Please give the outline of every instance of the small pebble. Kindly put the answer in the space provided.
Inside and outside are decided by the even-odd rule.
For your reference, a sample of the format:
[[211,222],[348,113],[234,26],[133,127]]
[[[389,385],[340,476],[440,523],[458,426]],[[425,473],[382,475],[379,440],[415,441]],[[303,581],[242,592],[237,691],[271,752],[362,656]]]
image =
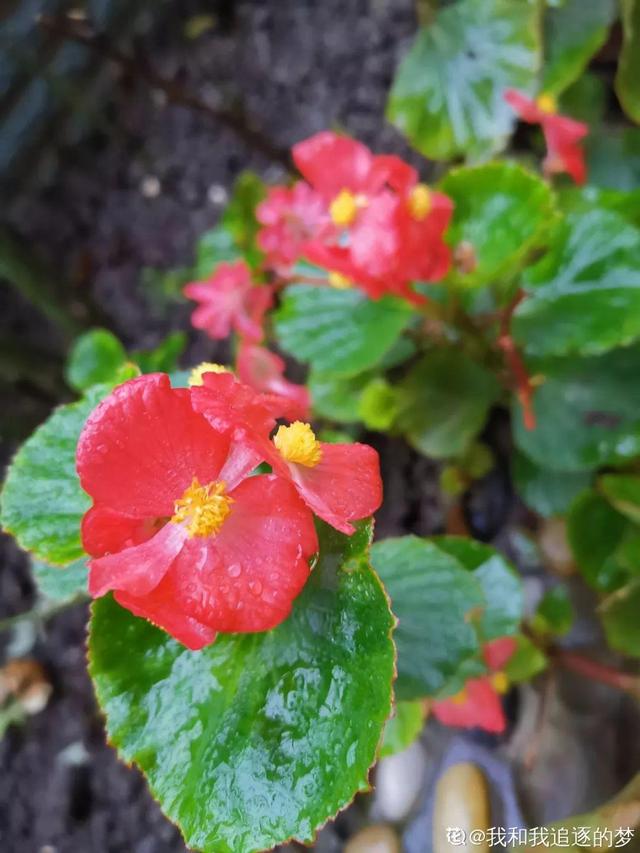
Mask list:
[[[470,836],[471,830],[486,831],[490,824],[491,813],[488,786],[484,775],[478,766],[469,762],[462,762],[451,766],[442,774],[436,786],[433,820],[433,853],[451,853],[453,847],[461,853],[487,853],[489,846],[487,840],[472,842]],[[448,836],[451,828],[461,830],[460,838],[466,839],[461,843],[452,843]]]
[[376,787],[373,813],[382,819],[394,822],[402,821],[410,812],[418,797],[424,781],[426,762],[423,747],[417,740],[403,751],[383,759],[379,762],[376,773]]
[[561,518],[550,518],[544,520],[538,532],[538,543],[547,567],[559,576],[566,577],[574,574],[576,570],[573,555],[568,540],[565,520]]
[[348,841],[344,847],[344,853],[400,853],[401,847],[397,836],[392,828],[383,824],[376,824],[365,828],[359,832]]
[[155,198],[159,196],[161,191],[161,184],[159,179],[155,176],[145,176],[141,183],[140,190],[144,198]]
[[217,184],[212,184],[207,191],[207,196],[210,203],[216,206],[223,206],[228,200],[228,194],[226,189],[224,186]]

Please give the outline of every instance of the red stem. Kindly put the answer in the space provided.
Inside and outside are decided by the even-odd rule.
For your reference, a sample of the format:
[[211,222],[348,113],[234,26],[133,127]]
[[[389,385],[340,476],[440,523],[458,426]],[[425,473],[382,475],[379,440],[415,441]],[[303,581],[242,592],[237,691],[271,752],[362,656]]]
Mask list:
[[555,660],[564,667],[601,683],[638,695],[640,695],[640,677],[625,673],[607,665],[600,663],[575,652],[557,649],[553,655]]
[[515,380],[516,393],[523,409],[523,420],[526,430],[533,430],[536,426],[536,419],[532,404],[534,391],[532,383],[523,359],[511,335],[511,321],[516,308],[525,297],[525,293],[520,290],[502,314],[500,322],[500,333],[497,343],[504,354],[506,362]]

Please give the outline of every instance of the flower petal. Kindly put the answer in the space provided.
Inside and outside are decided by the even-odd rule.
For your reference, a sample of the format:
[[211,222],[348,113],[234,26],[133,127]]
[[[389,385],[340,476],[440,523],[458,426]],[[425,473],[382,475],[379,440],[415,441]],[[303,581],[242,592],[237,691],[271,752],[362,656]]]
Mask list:
[[168,589],[160,590],[156,589],[147,596],[140,598],[117,590],[113,595],[119,604],[137,616],[145,618],[168,633],[188,648],[195,651],[213,643],[217,635],[214,630],[182,612],[177,609]]
[[369,181],[374,159],[370,150],[363,144],[353,139],[327,131],[323,131],[293,146],[292,155],[296,166],[309,183],[329,201],[343,189],[348,189],[355,193],[369,191]]
[[83,549],[91,556],[98,557],[136,545],[141,544],[151,538],[158,530],[152,520],[132,517],[100,505],[91,507],[83,517],[81,527]]
[[481,728],[486,731],[498,734],[503,732],[506,726],[506,722],[500,698],[487,677],[469,680],[465,686],[465,697],[462,702],[457,699],[448,699],[432,703],[433,715],[445,725],[464,728]]
[[81,484],[97,504],[104,505],[127,515],[140,518],[170,517],[174,511],[174,504],[196,476],[203,485],[216,479],[228,452],[229,437],[216,431],[201,414],[193,410],[188,389],[171,389],[167,375],[152,374],[134,379],[120,386],[96,408],[86,423],[79,440],[77,452],[77,468]]
[[483,656],[488,667],[493,671],[501,670],[508,661],[514,654],[517,647],[517,641],[512,637],[502,637],[487,643],[483,647]]

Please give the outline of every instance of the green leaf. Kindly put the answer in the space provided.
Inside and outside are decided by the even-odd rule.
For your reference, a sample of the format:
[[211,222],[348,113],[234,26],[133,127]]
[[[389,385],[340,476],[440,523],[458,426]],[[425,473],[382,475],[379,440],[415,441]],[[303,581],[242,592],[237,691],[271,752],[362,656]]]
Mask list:
[[321,373],[312,369],[309,374],[307,384],[313,403],[313,410],[318,415],[342,423],[356,423],[359,419],[358,405],[360,396],[372,373],[358,374],[352,377],[343,377]]
[[601,619],[608,645],[613,649],[624,654],[640,657],[640,621],[637,616],[640,611],[640,580],[636,580],[615,592],[601,603],[598,611]]
[[621,5],[623,29],[623,44],[619,59],[618,70],[615,83],[616,92],[623,108],[629,117],[637,123],[640,123],[640,4],[639,0],[621,0]]
[[414,536],[404,536],[375,543],[371,550],[372,565],[381,578],[391,598],[393,611],[399,621],[394,635],[398,656],[398,676],[396,692],[399,699],[407,700],[435,695],[454,674],[463,661],[479,650],[478,638],[469,617],[485,603],[481,587],[473,574],[464,569],[458,561],[433,543]]
[[15,536],[20,546],[45,562],[64,565],[84,556],[79,534],[81,518],[90,506],[90,499],[81,489],[75,468],[76,445],[83,426],[90,412],[113,388],[133,375],[132,366],[127,365],[113,382],[89,388],[85,397],[75,403],[60,406],[32,435],[19,450],[9,468],[2,493],[0,521],[5,530]]
[[394,714],[387,722],[385,729],[383,742],[380,754],[381,758],[401,752],[408,748],[418,737],[423,727],[426,714],[424,701],[400,701],[395,703]]
[[605,474],[598,479],[598,486],[601,492],[617,511],[636,523],[640,525],[640,476],[629,474]]
[[524,454],[516,451],[512,458],[512,477],[518,494],[527,506],[544,517],[549,517],[564,514],[576,496],[590,485],[591,472],[569,472],[552,470],[539,466]]
[[600,357],[561,359],[544,364],[530,365],[531,372],[540,374],[544,379],[533,397],[538,426],[533,430],[525,429],[518,404],[514,404],[513,428],[516,445],[539,466],[570,472],[586,471],[602,466],[622,463],[640,454],[640,396],[631,392],[640,374],[640,350],[637,346],[610,352]]
[[559,112],[570,116],[574,119],[593,126],[601,123],[604,117],[609,91],[602,78],[591,72],[585,72],[571,86],[564,91],[560,100]]
[[484,425],[490,407],[497,400],[500,391],[496,377],[457,349],[435,351],[427,355],[413,367],[398,387],[399,403],[398,426],[415,448],[426,455],[436,458],[454,457],[464,453]]
[[583,187],[566,187],[559,194],[561,205],[566,212],[585,212],[597,208],[609,210],[625,218],[628,222],[636,227],[640,227],[640,189],[628,192],[620,190],[602,188],[591,186]]
[[304,362],[309,362],[316,371],[329,375],[352,376],[373,366],[389,351],[411,319],[412,313],[411,307],[401,300],[388,296],[374,302],[357,289],[339,290],[328,287],[315,287],[304,285],[295,285],[286,290],[281,306],[275,314],[275,329],[282,347],[294,357]]
[[516,649],[514,653],[504,666],[503,670],[511,683],[519,683],[530,680],[545,669],[548,664],[547,658],[525,635],[518,635]]
[[131,357],[140,368],[143,373],[164,372],[169,373],[176,370],[179,359],[186,347],[187,341],[187,334],[181,331],[177,331],[167,335],[154,349],[132,352]]
[[465,240],[473,246],[477,261],[476,269],[467,275],[457,274],[460,281],[470,286],[493,283],[504,275],[512,279],[526,260],[531,251],[543,245],[555,215],[553,197],[549,185],[535,175],[512,162],[496,162],[476,167],[457,169],[449,172],[439,186],[455,203],[453,220],[448,233],[448,241],[454,246]]
[[545,62],[541,88],[546,93],[558,95],[572,83],[579,78],[593,56],[603,45],[607,37],[609,28],[616,16],[616,5],[614,0],[590,0],[586,3],[582,0],[566,0],[560,8],[549,10],[545,13],[544,25]]
[[433,159],[447,159],[460,155],[485,156],[502,148],[513,126],[513,113],[502,97],[506,88],[529,91],[534,87],[540,62],[540,35],[539,4],[534,0],[461,0],[439,12],[434,23],[419,32],[409,52],[400,65],[389,98],[387,116],[420,152]]
[[586,139],[587,162],[590,184],[604,188],[627,191],[636,189],[640,182],[640,130],[632,128],[618,130],[607,125],[600,133],[592,132]]
[[65,377],[69,385],[76,390],[81,392],[99,383],[109,382],[117,371],[127,360],[127,353],[118,339],[110,332],[105,329],[98,329],[88,331],[77,338],[73,345],[68,358],[65,370]]
[[529,354],[540,356],[578,353],[588,355],[599,354],[615,347],[628,345],[640,336],[640,231],[615,212],[594,209],[590,211],[570,214],[564,224],[556,230],[550,251],[540,262],[526,271],[523,279],[524,287],[529,296],[517,307],[513,325],[514,335]]
[[370,380],[363,390],[358,401],[358,413],[362,422],[367,429],[381,431],[386,431],[391,428],[396,418],[398,410],[398,399],[396,390],[382,377],[377,377]]
[[536,632],[558,636],[563,636],[571,629],[575,616],[573,606],[565,586],[559,584],[547,591],[540,602],[532,619],[532,626]]
[[260,227],[256,217],[256,208],[263,199],[266,193],[266,188],[264,183],[258,175],[249,171],[245,171],[240,174],[234,185],[232,195],[221,219],[221,224],[231,235],[235,245],[241,254],[250,266],[257,267],[260,263],[263,256],[257,245],[256,240],[257,233]]
[[32,572],[37,585],[40,592],[50,599],[61,601],[72,600],[77,597],[87,594],[87,562],[86,557],[82,557],[77,560],[64,566],[54,566],[38,560],[32,560]]
[[492,547],[465,537],[447,536],[436,536],[433,541],[439,549],[453,557],[466,569],[471,572],[480,585],[484,594],[485,604],[478,626],[482,643],[513,634],[518,631],[523,614],[523,592],[521,579],[516,571],[506,559]]
[[203,280],[209,278],[218,264],[222,262],[232,262],[240,259],[239,250],[232,235],[226,226],[221,224],[203,233],[196,244],[196,261],[190,276],[193,280]]
[[108,736],[125,761],[138,763],[167,816],[179,825],[188,846],[210,853],[246,853],[270,848],[291,838],[310,843],[318,827],[348,803],[356,792],[368,789],[368,777],[391,706],[394,653],[390,632],[394,623],[384,591],[366,559],[372,525],[363,522],[351,539],[320,524],[321,556],[289,619],[268,633],[220,635],[214,644],[198,652],[189,651],[161,631],[119,607],[109,596],[94,602],[90,628],[90,670],[100,704],[106,715]]
[[592,586],[599,590],[610,591],[619,587],[630,577],[627,567],[621,563],[620,556],[624,556],[623,546],[630,531],[630,526],[627,520],[611,506],[605,498],[590,489],[575,500],[567,517],[567,536],[577,564],[585,580]]

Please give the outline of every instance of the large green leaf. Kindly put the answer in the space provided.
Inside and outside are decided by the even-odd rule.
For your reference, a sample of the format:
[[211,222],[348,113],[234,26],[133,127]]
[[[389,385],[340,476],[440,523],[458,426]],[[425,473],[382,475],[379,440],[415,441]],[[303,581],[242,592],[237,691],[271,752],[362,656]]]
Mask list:
[[65,370],[66,379],[70,386],[81,393],[95,384],[109,382],[127,360],[127,354],[120,341],[108,330],[97,328],[84,333],[76,339],[69,355]]
[[592,57],[600,48],[606,40],[609,28],[616,15],[616,3],[612,0],[565,0],[561,7],[545,12],[544,25],[545,63],[542,83],[542,87],[545,92],[556,95],[560,93],[578,78],[584,70]]
[[466,569],[471,572],[482,588],[485,599],[485,605],[478,625],[482,642],[486,642],[516,633],[521,623],[523,611],[523,593],[521,580],[517,573],[504,557],[491,546],[465,537],[447,536],[437,536],[433,541],[439,548],[455,558]]
[[564,514],[575,497],[589,485],[591,480],[591,473],[582,471],[573,473],[548,469],[538,465],[522,453],[516,451],[512,458],[512,477],[518,494],[527,506],[544,517],[549,517]]
[[36,557],[46,562],[63,565],[80,558],[84,554],[80,539],[80,520],[90,505],[89,497],[81,489],[75,468],[76,443],[83,426],[92,409],[118,384],[134,374],[133,366],[126,366],[111,383],[95,386],[78,402],[61,406],[40,426],[18,451],[9,468],[2,493],[0,520],[5,530],[14,535],[21,547],[34,553]]
[[640,621],[637,616],[640,611],[640,579],[637,579],[609,596],[600,606],[599,611],[608,644],[611,648],[624,654],[640,657]]
[[94,603],[90,631],[90,670],[100,705],[106,713],[108,737],[126,761],[138,763],[166,814],[179,825],[188,846],[210,853],[245,853],[270,848],[292,837],[310,843],[318,827],[348,803],[357,791],[368,789],[368,770],[374,760],[391,707],[394,649],[390,634],[394,621],[382,586],[367,562],[371,526],[363,522],[352,539],[320,525],[321,555],[289,619],[270,632],[250,635],[220,635],[215,643],[199,652],[189,651],[161,631],[119,607],[109,596]]
[[307,383],[313,402],[313,409],[316,414],[326,418],[343,423],[356,423],[359,419],[359,399],[365,386],[373,374],[368,372],[350,377],[342,377],[331,374],[327,375],[311,369],[308,378]]
[[590,211],[595,207],[611,211],[623,217],[632,225],[640,228],[640,189],[629,191],[614,189],[608,189],[589,185],[582,187],[564,187],[559,194],[560,203],[563,210],[570,212]]
[[463,661],[479,650],[477,634],[471,622],[472,615],[485,605],[481,586],[472,573],[463,568],[459,561],[432,543],[414,536],[407,536],[376,542],[371,551],[372,565],[380,576],[391,598],[393,612],[399,620],[394,636],[398,653],[398,678],[396,689],[398,698],[406,700],[435,695],[454,674]]
[[621,513],[634,522],[640,525],[640,476],[631,474],[605,474],[598,479],[598,487],[607,500]]
[[454,457],[465,452],[484,424],[490,407],[496,400],[500,391],[496,377],[459,350],[448,349],[435,351],[426,355],[411,370],[398,388],[400,409],[397,421],[399,427],[414,447],[426,455],[438,458]]
[[389,296],[377,301],[371,300],[357,289],[341,290],[331,288],[297,285],[287,289],[280,307],[275,315],[275,329],[282,347],[297,359],[310,363],[316,371],[333,375],[352,376],[374,365],[389,351],[411,319],[412,311],[407,303]]
[[598,187],[628,191],[637,189],[640,182],[640,130],[635,128],[616,129],[608,125],[603,130],[597,133],[592,132],[586,139],[587,162],[590,183]]
[[640,0],[621,0],[621,5],[624,37],[615,84],[617,95],[627,115],[640,124]]
[[491,283],[503,276],[514,277],[530,252],[542,245],[554,215],[554,204],[551,191],[547,183],[514,163],[495,162],[472,168],[461,168],[450,172],[441,183],[441,190],[451,197],[455,204],[453,220],[448,233],[448,240],[453,246],[465,240],[472,245],[476,254],[477,265],[473,272],[459,277],[465,284],[474,285]]
[[38,560],[32,560],[32,572],[38,588],[47,598],[58,601],[69,601],[87,594],[87,581],[88,577],[86,557],[82,557],[66,566],[51,565]]
[[388,117],[409,139],[420,152],[434,159],[447,159],[459,155],[482,156],[502,148],[513,126],[514,116],[503,97],[506,88],[530,91],[534,86],[540,62],[540,34],[539,5],[537,0],[460,0],[439,12],[434,23],[419,32],[409,52],[400,65],[391,91],[387,113]]
[[513,323],[514,335],[528,353],[534,355],[599,354],[615,347],[626,345],[640,337],[640,231],[614,211],[595,210],[572,213],[556,231],[551,249],[540,262],[526,271],[523,284],[529,296],[518,306]]
[[586,471],[603,465],[622,463],[640,454],[640,395],[637,384],[640,373],[640,347],[629,347],[591,358],[568,358],[531,366],[532,372],[541,375],[542,383],[536,390],[534,404],[537,420],[536,429],[526,430],[518,404],[514,404],[513,429],[517,446],[539,466],[559,471]]

